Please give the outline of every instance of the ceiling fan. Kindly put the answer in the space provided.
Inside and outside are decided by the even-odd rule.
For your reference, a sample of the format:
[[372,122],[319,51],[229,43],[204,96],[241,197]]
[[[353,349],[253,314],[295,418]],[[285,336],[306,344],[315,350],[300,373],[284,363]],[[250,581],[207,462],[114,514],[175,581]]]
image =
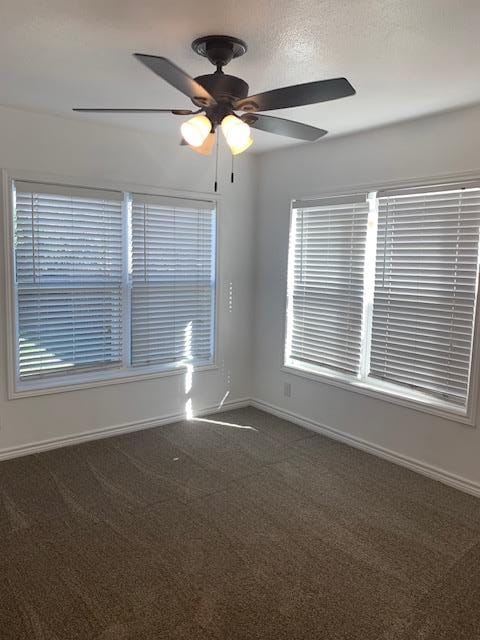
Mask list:
[[[302,123],[271,116],[259,112],[300,106],[338,99],[355,94],[354,88],[344,77],[305,83],[272,90],[249,96],[249,86],[243,79],[223,73],[223,69],[232,59],[243,55],[247,50],[246,42],[233,37],[213,35],[201,37],[193,41],[192,48],[198,54],[207,58],[217,68],[214,73],[199,76],[194,79],[167,58],[136,53],[135,57],[157,75],[191,99],[197,110],[184,109],[90,108],[77,108],[72,110],[80,112],[117,113],[169,113],[180,116],[194,115],[181,125],[182,141],[199,153],[209,155],[213,147],[216,129],[219,124],[233,155],[244,152],[253,143],[250,128],[307,141],[314,141],[325,135],[328,131]],[[244,112],[239,117],[234,111]]]

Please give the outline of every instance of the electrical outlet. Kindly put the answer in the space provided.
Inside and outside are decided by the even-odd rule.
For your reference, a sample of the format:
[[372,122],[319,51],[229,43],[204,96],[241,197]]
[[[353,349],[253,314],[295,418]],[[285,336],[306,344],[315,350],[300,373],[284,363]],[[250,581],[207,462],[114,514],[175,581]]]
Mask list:
[[284,396],[287,397],[291,397],[291,383],[289,382],[284,382]]

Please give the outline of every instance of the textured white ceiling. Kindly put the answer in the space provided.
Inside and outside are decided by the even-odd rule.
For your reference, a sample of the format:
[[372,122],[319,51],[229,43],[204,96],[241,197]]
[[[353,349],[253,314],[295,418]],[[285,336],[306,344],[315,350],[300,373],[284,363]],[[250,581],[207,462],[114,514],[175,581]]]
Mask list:
[[[170,115],[120,116],[88,116],[71,114],[72,106],[161,107],[190,107],[188,99],[154,75],[131,56],[132,51],[166,56],[194,76],[214,71],[208,61],[197,56],[190,48],[191,41],[200,35],[220,33],[236,36],[248,41],[248,54],[230,64],[226,71],[246,79],[252,93],[295,83],[345,75],[357,90],[357,95],[340,101],[270,113],[319,126],[336,135],[457,107],[480,101],[480,0],[1,0],[0,39],[0,104],[48,112],[158,132],[177,138],[180,119]],[[294,143],[289,139],[256,131],[254,150],[260,151]]]

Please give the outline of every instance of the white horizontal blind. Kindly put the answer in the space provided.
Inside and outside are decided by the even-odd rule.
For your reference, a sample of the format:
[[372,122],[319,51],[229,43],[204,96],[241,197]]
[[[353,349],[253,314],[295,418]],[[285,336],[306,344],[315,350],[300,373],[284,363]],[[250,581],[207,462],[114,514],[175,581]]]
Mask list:
[[181,363],[204,364],[212,362],[214,349],[215,247],[215,212],[214,203],[181,199],[151,197],[133,193],[132,200],[132,282],[131,305],[131,366],[166,365],[172,366]]
[[18,333],[18,373],[20,380],[33,379],[62,373],[95,370],[119,365],[121,360],[121,294],[122,194],[117,192],[100,191],[17,181],[14,192],[15,275]]
[[419,193],[379,198],[379,213],[375,286],[370,364],[370,376],[397,384],[415,388],[460,405],[467,404],[477,286],[480,212],[480,189],[456,189],[427,194],[424,189]]
[[355,374],[359,371],[362,323],[364,267],[368,212],[365,194],[361,201],[359,197],[315,203],[309,203],[303,208],[300,203],[294,203],[290,244],[286,354],[286,364],[304,363]]

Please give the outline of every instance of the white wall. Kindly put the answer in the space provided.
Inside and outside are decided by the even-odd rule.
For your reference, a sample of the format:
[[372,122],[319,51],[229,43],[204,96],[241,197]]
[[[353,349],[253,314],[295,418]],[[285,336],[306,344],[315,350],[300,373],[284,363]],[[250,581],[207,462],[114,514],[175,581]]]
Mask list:
[[[230,185],[228,158],[220,162],[221,219],[219,327],[220,369],[195,374],[192,397],[194,409],[216,405],[228,390],[232,400],[253,396],[267,403],[328,426],[480,484],[480,430],[379,400],[281,372],[282,342],[290,198],[370,184],[480,170],[480,107],[472,108],[353,135],[268,153],[255,158],[247,153],[237,161],[235,185]],[[121,128],[17,110],[0,108],[0,167],[38,171],[81,178],[142,184],[179,190],[212,191],[213,162],[178,146],[174,120],[170,139]],[[7,449],[125,423],[146,421],[181,413],[185,406],[184,379],[176,376],[7,401],[4,308],[2,304],[0,319],[0,458]],[[0,300],[5,301],[3,259],[0,255]],[[292,398],[283,397],[283,381],[292,382]],[[228,310],[228,288],[233,282],[233,312]],[[252,382],[251,362],[254,353],[255,376]]]
[[[263,154],[259,159],[258,217],[256,230],[255,381],[255,395],[262,401],[387,449],[464,478],[480,485],[480,430],[397,405],[282,372],[283,331],[290,199],[296,197],[319,194],[326,191],[347,189],[360,185],[374,185],[402,180],[462,173],[480,170],[480,106],[321,142]],[[290,381],[292,385],[292,398],[283,397],[283,381]]]
[[[137,131],[24,111],[0,108],[0,168],[38,171],[83,179],[87,185],[89,179],[115,181],[173,189],[205,192],[213,190],[214,158],[207,159],[179,146],[178,128],[181,120],[172,119],[172,137],[168,139]],[[0,456],[8,449],[101,428],[179,414],[185,409],[184,379],[180,375],[21,399],[7,400],[4,269],[4,256],[0,255],[1,278],[0,385]],[[220,225],[219,369],[194,374],[192,396],[194,410],[217,405],[228,390],[231,401],[250,396],[250,350],[252,330],[253,224],[254,220],[253,197],[255,189],[254,159],[246,155],[236,162],[236,183],[230,185],[230,158],[221,159],[220,191],[222,195]],[[228,300],[230,282],[233,287],[233,310],[229,310]]]

